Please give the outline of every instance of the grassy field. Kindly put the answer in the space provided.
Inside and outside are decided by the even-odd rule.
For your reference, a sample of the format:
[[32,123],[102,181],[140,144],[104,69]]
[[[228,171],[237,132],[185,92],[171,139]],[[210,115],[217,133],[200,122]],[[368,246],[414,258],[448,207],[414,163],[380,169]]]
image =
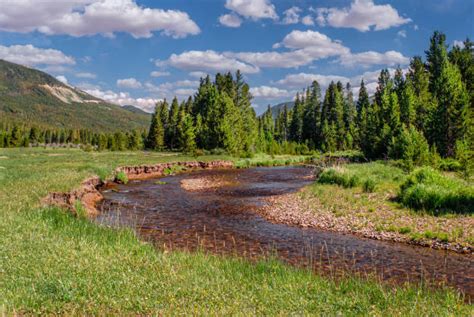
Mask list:
[[[455,292],[448,290],[430,291],[414,286],[390,288],[373,281],[348,277],[338,281],[286,266],[274,261],[251,263],[241,259],[223,258],[200,253],[162,252],[139,240],[132,231],[112,229],[98,226],[85,219],[75,218],[63,211],[53,208],[40,209],[39,200],[51,191],[66,191],[72,189],[88,176],[95,175],[107,176],[119,165],[130,165],[194,159],[165,153],[119,152],[90,153],[67,149],[7,149],[0,152],[0,313],[41,314],[146,314],[251,315],[256,314],[279,315],[388,315],[435,316],[472,315],[472,306],[466,305]],[[217,157],[200,157],[199,160],[211,160]]]
[[[474,214],[456,212],[437,214],[431,211],[409,209],[396,200],[400,193],[400,185],[404,183],[408,177],[402,170],[388,162],[373,162],[362,164],[350,164],[323,172],[319,181],[304,191],[303,196],[307,199],[311,199],[314,213],[330,215],[338,222],[355,230],[361,230],[368,229],[379,232],[395,233],[413,240],[436,240],[442,242],[454,242],[463,245],[474,245]],[[472,192],[473,184],[462,180],[452,173],[444,176],[446,183],[457,185],[451,185],[451,191],[457,188],[468,188]],[[442,194],[443,190],[439,185],[428,188]]]

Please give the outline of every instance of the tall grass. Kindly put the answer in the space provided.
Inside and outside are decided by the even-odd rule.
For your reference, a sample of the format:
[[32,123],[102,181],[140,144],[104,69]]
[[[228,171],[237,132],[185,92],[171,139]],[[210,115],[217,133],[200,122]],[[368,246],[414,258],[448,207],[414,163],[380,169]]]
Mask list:
[[447,213],[451,213],[474,214],[474,186],[458,179],[454,179],[443,175],[434,169],[425,167],[417,170],[410,174],[404,183],[400,187],[400,192],[398,197],[403,204],[417,210],[424,210],[436,215]]

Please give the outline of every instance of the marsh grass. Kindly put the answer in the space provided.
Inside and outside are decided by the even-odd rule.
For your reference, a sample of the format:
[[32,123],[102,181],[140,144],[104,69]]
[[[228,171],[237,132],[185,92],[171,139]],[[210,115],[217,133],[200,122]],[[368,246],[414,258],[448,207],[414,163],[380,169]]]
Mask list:
[[447,213],[457,213],[474,214],[474,186],[460,179],[445,176],[431,168],[420,168],[412,173],[407,177],[406,181],[401,184],[398,198],[403,204],[416,210],[424,210],[436,215]]
[[[81,217],[75,217],[58,208],[40,208],[39,200],[51,191],[67,191],[79,185],[81,181],[101,171],[109,178],[118,165],[137,165],[192,159],[174,154],[141,152],[109,153],[85,152],[73,149],[2,149],[0,153],[1,160],[0,179],[0,310],[2,314],[101,315],[190,315],[401,315],[405,316],[434,315],[472,315],[472,310],[455,291],[444,289],[430,291],[418,286],[389,287],[372,280],[348,277],[337,281],[284,265],[273,260],[250,263],[242,259],[214,256],[202,253],[163,252],[140,240],[131,229],[101,226]],[[207,156],[198,159],[207,160],[226,158]]]

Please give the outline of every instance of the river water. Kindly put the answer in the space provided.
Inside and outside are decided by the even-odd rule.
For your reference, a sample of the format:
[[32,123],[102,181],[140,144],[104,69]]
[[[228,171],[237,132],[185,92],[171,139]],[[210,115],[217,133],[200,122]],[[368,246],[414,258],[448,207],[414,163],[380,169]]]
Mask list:
[[[372,275],[389,282],[420,282],[436,285],[440,283],[452,286],[462,291],[471,299],[474,295],[474,256],[390,242],[372,240],[350,235],[272,223],[259,216],[258,211],[266,202],[265,197],[293,192],[312,182],[312,170],[301,167],[274,167],[269,168],[201,170],[155,179],[135,181],[103,191],[104,199],[100,206],[101,213],[96,221],[110,225],[131,226],[145,239],[162,248],[194,251],[198,249],[218,254],[242,256],[253,259],[269,256],[275,256],[292,265],[308,267],[316,271],[337,276],[344,274]],[[186,185],[205,184],[198,190],[185,189]]]

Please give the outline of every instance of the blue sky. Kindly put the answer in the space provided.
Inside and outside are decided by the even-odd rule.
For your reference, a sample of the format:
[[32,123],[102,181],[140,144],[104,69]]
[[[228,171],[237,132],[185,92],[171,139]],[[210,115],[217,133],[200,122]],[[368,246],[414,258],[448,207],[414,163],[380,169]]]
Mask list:
[[65,1],[1,0],[2,12],[0,16],[0,58],[41,69],[72,85],[76,86],[108,101],[120,104],[132,104],[151,112],[156,101],[177,95],[180,99],[194,93],[200,76],[224,71],[241,69],[252,88],[255,108],[259,114],[270,104],[291,100],[297,90],[301,90],[316,78],[324,88],[331,80],[351,81],[356,90],[362,76],[373,91],[378,71],[382,68],[406,67],[410,57],[424,54],[430,36],[435,29],[446,33],[449,45],[474,35],[474,0],[402,0],[398,1],[370,0],[208,0],[190,1],[112,0],[69,0]]

